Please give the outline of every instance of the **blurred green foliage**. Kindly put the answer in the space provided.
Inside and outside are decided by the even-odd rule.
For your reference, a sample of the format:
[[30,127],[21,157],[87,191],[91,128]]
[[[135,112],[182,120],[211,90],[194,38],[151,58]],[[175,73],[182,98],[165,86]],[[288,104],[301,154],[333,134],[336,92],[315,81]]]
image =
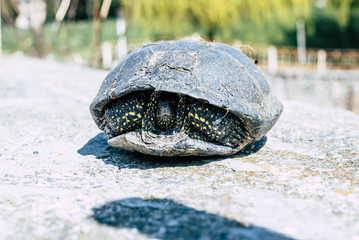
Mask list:
[[[43,46],[47,54],[51,54],[58,59],[63,60],[68,60],[73,59],[76,55],[81,57],[85,63],[90,57],[91,53],[90,51],[92,43],[93,34],[94,34],[91,20],[80,20],[75,23],[71,22],[65,22],[60,29],[59,32],[52,42],[47,41],[51,38],[51,24],[46,24],[42,30],[43,40],[44,45]],[[31,51],[34,51],[32,35],[30,30],[19,30],[17,35],[15,34],[14,29],[8,26],[2,28],[3,38],[4,53],[11,53],[20,50],[29,55],[36,55]],[[101,35],[102,41],[107,41],[115,45],[117,40],[117,36],[114,30],[116,27],[116,23],[115,18],[102,22]],[[18,34],[22,35],[22,41],[19,41]]]
[[[240,40],[243,44],[258,45],[273,45],[296,46],[296,22],[300,19],[305,20],[307,47],[330,48],[359,48],[359,0],[112,0],[108,20],[102,20],[101,27],[101,42],[109,41],[115,44],[117,40],[116,27],[116,18],[120,12],[125,16],[127,26],[126,35],[129,43],[142,43],[146,41],[177,39],[197,33],[204,39],[232,43]],[[75,54],[81,55],[84,59],[88,59],[93,41],[94,32],[92,24],[93,4],[94,0],[72,0],[64,21],[55,36],[51,30],[56,12],[59,7],[61,1],[53,0],[45,0],[47,4],[47,10],[46,24],[37,34],[41,36],[40,43],[46,55],[53,52],[62,59],[71,57]],[[34,56],[34,33],[29,30],[21,30],[14,27],[18,11],[14,0],[0,0],[3,4],[1,9],[3,24],[2,28],[3,52],[12,52],[21,50]]]
[[205,39],[229,42],[238,41],[255,44],[268,44],[296,46],[296,20],[301,19],[306,20],[307,46],[311,47],[334,48],[359,48],[359,0],[247,0],[184,0],[180,1],[170,0],[122,0],[125,9],[126,17],[128,21],[128,37],[133,40],[146,38],[151,40],[170,39],[186,36],[196,31]]

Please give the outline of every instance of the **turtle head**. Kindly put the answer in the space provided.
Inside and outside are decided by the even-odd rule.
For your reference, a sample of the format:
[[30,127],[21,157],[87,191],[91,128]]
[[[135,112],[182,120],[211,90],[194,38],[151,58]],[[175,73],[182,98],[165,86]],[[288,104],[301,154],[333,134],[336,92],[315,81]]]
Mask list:
[[156,113],[156,125],[159,129],[163,130],[167,130],[173,128],[176,122],[176,105],[175,101],[170,99],[166,97],[158,99],[158,103]]

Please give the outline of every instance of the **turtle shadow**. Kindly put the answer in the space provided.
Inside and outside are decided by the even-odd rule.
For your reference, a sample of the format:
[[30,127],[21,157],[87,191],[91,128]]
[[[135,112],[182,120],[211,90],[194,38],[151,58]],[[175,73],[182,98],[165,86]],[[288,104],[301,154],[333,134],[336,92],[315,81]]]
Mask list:
[[222,216],[195,209],[176,202],[169,199],[153,199],[127,198],[120,200],[109,202],[99,207],[93,208],[92,218],[99,223],[121,229],[136,229],[141,233],[153,238],[160,239],[253,239],[272,239],[285,240],[294,239],[259,226],[251,225],[245,225],[238,221],[232,220]]
[[210,162],[231,158],[238,158],[248,156],[257,152],[264,146],[267,140],[267,137],[263,137],[262,139],[251,144],[235,155],[223,157],[224,156],[200,156],[178,157],[164,157],[145,155],[140,153],[136,153],[110,146],[107,142],[108,138],[105,133],[100,133],[91,139],[76,152],[84,156],[93,155],[98,159],[101,159],[104,163],[113,165],[120,168],[145,169],[167,167],[201,166]]

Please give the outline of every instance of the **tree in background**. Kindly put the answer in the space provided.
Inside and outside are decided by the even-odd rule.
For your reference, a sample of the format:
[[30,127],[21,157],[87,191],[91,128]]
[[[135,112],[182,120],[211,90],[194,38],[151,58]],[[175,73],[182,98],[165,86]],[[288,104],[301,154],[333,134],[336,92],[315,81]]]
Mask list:
[[[291,46],[296,46],[296,21],[301,18],[306,24],[306,41],[308,47],[335,48],[359,48],[359,0],[194,0],[114,0],[104,4],[109,0],[46,0],[46,22],[42,29],[34,30],[21,30],[15,27],[15,20],[19,13],[18,6],[19,0],[0,0],[2,4],[3,39],[7,38],[4,47],[13,51],[20,49],[27,54],[45,57],[54,50],[63,55],[80,54],[85,61],[89,59],[93,66],[98,66],[101,56],[99,49],[104,38],[116,42],[115,21],[102,21],[116,16],[121,6],[126,18],[128,43],[141,43],[146,40],[154,41],[158,40],[177,39],[198,32],[204,38],[210,41],[214,40],[231,43],[238,40],[249,44],[269,44]],[[107,9],[106,17],[101,17],[101,9]],[[93,31],[88,28],[91,22]],[[35,0],[24,0],[30,2]]]
[[174,37],[180,32],[188,32],[187,30],[192,30],[194,25],[200,26],[205,33],[207,40],[213,40],[215,33],[220,29],[228,29],[234,26],[239,15],[239,10],[240,6],[243,1],[233,0],[184,0],[180,1],[166,0],[122,0],[123,4],[126,10],[128,23],[129,22],[135,21],[142,25],[145,32],[150,35],[153,33],[155,35]]
[[308,40],[308,46],[312,47],[331,48],[359,48],[359,0],[330,0],[325,7],[313,7],[311,16],[312,18],[311,22],[312,24],[307,36]]
[[[190,34],[194,31],[198,31],[208,40],[216,39],[226,41],[240,40],[252,43],[258,43],[282,45],[296,45],[296,22],[300,19],[305,21],[309,46],[316,46],[319,41],[326,47],[359,47],[359,40],[356,35],[359,31],[359,25],[353,21],[358,19],[359,0],[247,0],[183,0],[179,1],[169,0],[122,0],[129,25],[128,32],[130,36],[140,35],[139,31],[144,36],[155,40],[176,38]],[[336,42],[325,42],[326,34],[330,34],[334,29]],[[324,20],[337,27],[331,29],[327,29]],[[319,35],[322,34],[325,29],[324,39]],[[339,40],[344,38],[348,40]]]
[[93,0],[93,20],[94,34],[92,47],[92,51],[90,63],[91,66],[99,67],[101,64],[101,20],[106,19],[111,5],[112,0]]
[[[86,19],[93,21],[93,33],[89,34],[93,43],[89,50],[92,54],[91,61],[95,66],[100,60],[99,48],[101,44],[100,31],[101,27],[100,22],[102,19],[106,19],[109,14],[115,15],[117,10],[120,5],[120,1],[102,0],[92,0],[88,1],[84,0],[39,0],[36,2],[44,2],[46,10],[46,24],[34,27],[31,23],[24,29],[19,29],[16,24],[16,20],[20,13],[19,6],[24,3],[27,4],[33,4],[37,1],[31,0],[20,1],[18,0],[0,0],[2,4],[1,13],[1,17],[6,28],[6,32],[11,33],[14,37],[14,39],[7,38],[9,43],[15,46],[13,48],[21,49],[27,54],[39,57],[45,57],[53,51],[58,38],[62,23],[65,21],[68,25],[76,20]],[[71,31],[71,27],[67,27],[65,31]],[[71,33],[65,33],[65,35],[71,35]],[[27,16],[25,18],[31,18]]]

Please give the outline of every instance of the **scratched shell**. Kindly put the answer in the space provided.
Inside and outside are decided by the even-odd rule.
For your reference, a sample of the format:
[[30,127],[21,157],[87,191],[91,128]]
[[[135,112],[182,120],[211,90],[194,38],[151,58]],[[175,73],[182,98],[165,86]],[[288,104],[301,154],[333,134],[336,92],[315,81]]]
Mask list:
[[[99,127],[102,123],[105,106],[112,101],[132,92],[143,90],[152,90],[179,93],[201,100],[218,107],[226,109],[241,119],[250,131],[252,139],[248,144],[261,139],[273,126],[278,119],[282,111],[282,105],[272,93],[270,87],[260,69],[243,53],[225,44],[199,41],[178,40],[180,41],[169,41],[156,43],[144,46],[134,51],[129,55],[109,73],[103,82],[96,97],[91,104],[90,109],[93,118]],[[210,154],[204,154],[203,149],[190,155],[229,155],[242,150],[244,146],[239,148],[226,150],[222,148],[212,150]],[[146,150],[146,146],[137,146],[131,145],[128,150],[138,151],[148,153],[153,150]],[[161,154],[162,150],[171,146],[157,148],[157,155],[167,155]],[[178,152],[173,155],[189,155]]]

